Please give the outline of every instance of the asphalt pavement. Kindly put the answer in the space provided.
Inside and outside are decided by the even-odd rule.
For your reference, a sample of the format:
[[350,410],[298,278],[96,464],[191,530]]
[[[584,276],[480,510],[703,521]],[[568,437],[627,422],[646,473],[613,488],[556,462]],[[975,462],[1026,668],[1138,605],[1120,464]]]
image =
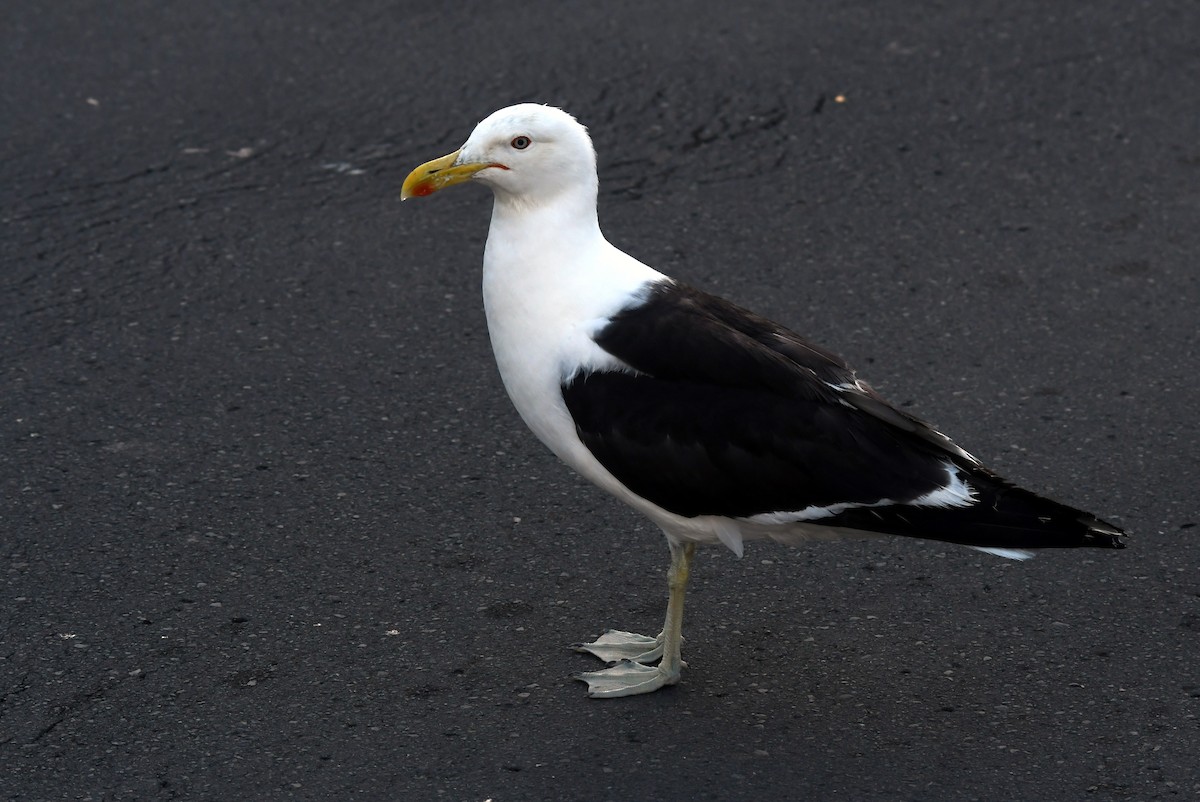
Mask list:
[[[0,633],[0,796],[6,799],[752,800],[1185,799],[1200,798],[1200,428],[1200,5],[1188,0],[744,3],[304,3],[285,4],[125,3],[9,4],[0,39]],[[399,186],[411,167],[456,148],[483,115],[524,99],[562,105],[590,127],[599,153],[601,222],[612,241],[655,267],[781,321],[844,355],[882,394],[934,423],[1005,476],[1129,528],[1128,550],[1048,552],[1022,564],[932,542],[888,540],[701,551],[688,598],[683,684],[646,697],[593,702],[568,675],[597,663],[564,647],[612,627],[655,632],[665,604],[666,543],[650,524],[572,475],[526,432],[505,396],[491,358],[477,285],[491,197],[475,186],[400,205]]]

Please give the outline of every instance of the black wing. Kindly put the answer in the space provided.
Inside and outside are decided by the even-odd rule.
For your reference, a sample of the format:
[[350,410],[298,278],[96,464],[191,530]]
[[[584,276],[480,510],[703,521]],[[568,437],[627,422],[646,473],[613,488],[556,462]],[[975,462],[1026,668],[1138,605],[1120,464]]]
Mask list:
[[[825,508],[829,514],[818,523],[988,546],[1019,548],[1082,544],[1100,524],[1109,542],[1121,531],[1083,513],[1008,485],[931,427],[893,407],[857,379],[845,361],[784,328],[718,298],[670,281],[651,286],[644,302],[618,313],[595,337],[597,344],[637,371],[582,372],[567,379],[561,391],[581,439],[603,465],[634,492],[668,510],[687,517],[707,514],[739,517]],[[977,493],[978,502],[967,507],[935,508],[909,504],[948,485],[950,471],[960,471]]]

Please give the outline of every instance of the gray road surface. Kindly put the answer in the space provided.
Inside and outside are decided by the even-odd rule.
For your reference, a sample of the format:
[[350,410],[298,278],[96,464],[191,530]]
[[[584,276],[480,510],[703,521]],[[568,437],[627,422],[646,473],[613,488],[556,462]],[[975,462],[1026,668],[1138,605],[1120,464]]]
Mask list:
[[[1194,799],[1200,794],[1200,533],[1197,399],[1200,395],[1200,6],[1193,2],[792,2],[667,4],[306,2],[277,7],[175,2],[9,4],[0,36],[0,517],[0,790],[7,799],[751,800]],[[591,127],[600,153],[602,221],[611,239],[650,264],[771,316],[843,353],[884,394],[937,424],[1007,476],[1124,524],[1135,534],[1127,551],[1051,553],[1021,565],[940,544],[890,541],[702,552],[688,602],[685,683],[650,697],[596,703],[568,675],[595,663],[563,648],[613,625],[652,632],[661,620],[667,550],[653,527],[572,476],[522,429],[492,366],[477,285],[491,198],[471,187],[400,206],[398,188],[411,166],[455,148],[485,113],[528,98],[565,106]]]

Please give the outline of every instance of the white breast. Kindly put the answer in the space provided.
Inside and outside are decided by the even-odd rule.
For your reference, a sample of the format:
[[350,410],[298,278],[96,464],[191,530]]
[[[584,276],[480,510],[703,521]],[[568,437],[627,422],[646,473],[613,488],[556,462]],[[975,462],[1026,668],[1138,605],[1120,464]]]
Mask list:
[[613,247],[603,237],[593,219],[587,226],[523,210],[520,215],[506,215],[498,205],[493,217],[484,259],[483,294],[490,337],[497,364],[508,394],[525,423],[544,444],[571,467],[606,490],[628,500],[628,491],[604,469],[581,443],[561,395],[561,383],[579,369],[626,367],[594,343],[593,335],[646,284],[666,277]]

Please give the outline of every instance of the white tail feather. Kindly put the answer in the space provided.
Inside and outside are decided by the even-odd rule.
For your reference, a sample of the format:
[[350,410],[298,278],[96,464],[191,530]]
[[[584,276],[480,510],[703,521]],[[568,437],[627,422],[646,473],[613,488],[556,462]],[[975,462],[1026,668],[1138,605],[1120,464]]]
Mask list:
[[997,556],[1015,560],[1025,560],[1030,559],[1034,556],[1033,552],[1023,550],[994,547],[983,547],[971,546],[976,550]]

